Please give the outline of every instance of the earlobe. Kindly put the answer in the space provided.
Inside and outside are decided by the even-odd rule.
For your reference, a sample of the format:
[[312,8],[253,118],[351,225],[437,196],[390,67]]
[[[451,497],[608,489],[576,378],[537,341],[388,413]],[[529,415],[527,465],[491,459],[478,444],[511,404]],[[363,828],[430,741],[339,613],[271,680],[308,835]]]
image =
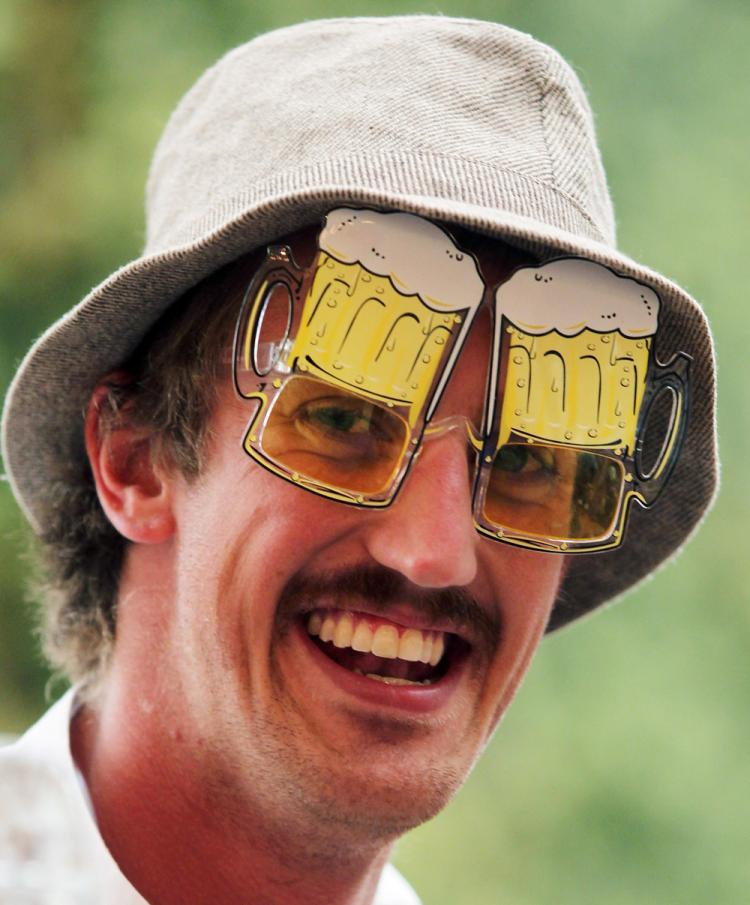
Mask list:
[[172,483],[168,474],[154,456],[150,434],[142,428],[129,424],[126,417],[113,424],[107,424],[103,417],[107,396],[110,391],[111,378],[97,386],[90,401],[85,422],[85,443],[100,503],[112,525],[127,539],[136,543],[157,544],[169,539],[175,532],[175,522],[171,502]]

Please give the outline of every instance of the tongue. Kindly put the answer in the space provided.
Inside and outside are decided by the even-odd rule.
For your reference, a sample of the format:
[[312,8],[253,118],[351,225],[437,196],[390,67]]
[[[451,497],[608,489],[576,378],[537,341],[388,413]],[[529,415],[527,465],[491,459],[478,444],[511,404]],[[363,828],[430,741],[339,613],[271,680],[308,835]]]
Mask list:
[[369,673],[382,676],[406,679],[416,682],[431,678],[436,669],[428,663],[412,662],[399,659],[390,659],[379,657],[371,653],[361,653],[349,648],[337,648],[330,642],[322,642],[316,638],[314,640],[325,654],[339,665],[352,671],[357,670],[365,674]]

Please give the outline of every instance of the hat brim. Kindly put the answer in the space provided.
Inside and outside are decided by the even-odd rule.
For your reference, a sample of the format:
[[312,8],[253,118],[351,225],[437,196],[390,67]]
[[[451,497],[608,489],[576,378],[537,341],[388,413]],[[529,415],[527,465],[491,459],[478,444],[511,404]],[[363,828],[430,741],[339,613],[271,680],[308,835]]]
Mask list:
[[680,549],[708,509],[716,492],[718,465],[716,441],[713,347],[705,318],[698,304],[676,284],[601,243],[518,214],[441,198],[321,185],[264,198],[194,241],[136,259],[114,273],[52,327],[31,347],[8,392],[3,417],[3,455],[8,478],[25,514],[37,533],[44,534],[51,486],[79,474],[84,455],[83,414],[96,382],[123,362],[166,309],[194,285],[226,263],[289,232],[322,219],[327,211],[342,203],[403,210],[440,221],[450,222],[551,255],[563,253],[581,255],[652,286],[661,298],[658,356],[665,360],[679,350],[693,357],[691,409],[682,453],[669,482],[655,505],[646,512],[635,505],[629,515],[627,534],[622,545],[612,551],[572,556],[550,624],[552,631],[622,593],[654,571]]

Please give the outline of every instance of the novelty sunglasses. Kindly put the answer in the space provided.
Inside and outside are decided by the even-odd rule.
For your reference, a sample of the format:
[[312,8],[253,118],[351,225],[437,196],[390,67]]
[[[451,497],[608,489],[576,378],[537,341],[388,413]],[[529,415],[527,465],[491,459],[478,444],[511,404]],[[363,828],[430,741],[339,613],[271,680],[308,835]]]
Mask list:
[[[392,503],[422,445],[447,430],[463,429],[474,460],[472,499],[474,525],[482,535],[508,543],[551,552],[591,552],[619,546],[631,502],[648,508],[657,498],[677,460],[687,421],[689,356],[679,352],[664,366],[655,359],[654,344],[658,329],[659,299],[652,288],[586,258],[566,257],[515,270],[495,288],[484,286],[475,257],[460,248],[442,226],[409,213],[339,208],[326,215],[311,264],[299,268],[289,246],[271,246],[244,295],[234,338],[234,381],[239,396],[258,403],[242,443],[247,454],[272,473],[326,498],[361,507],[384,507]],[[492,337],[481,424],[462,417],[433,418],[479,311],[489,310]]]

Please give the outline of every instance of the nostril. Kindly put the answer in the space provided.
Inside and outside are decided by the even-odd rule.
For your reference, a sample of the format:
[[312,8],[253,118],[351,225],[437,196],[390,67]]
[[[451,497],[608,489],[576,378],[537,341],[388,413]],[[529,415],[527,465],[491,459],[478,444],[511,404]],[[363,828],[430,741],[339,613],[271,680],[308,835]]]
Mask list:
[[[463,550],[461,544],[452,543],[448,538],[448,543],[433,545],[430,549],[426,547],[420,552],[411,556],[411,560],[405,567],[412,582],[423,587],[439,588],[468,585],[476,576],[477,566],[473,548]],[[476,536],[472,526],[471,539],[472,545]]]

